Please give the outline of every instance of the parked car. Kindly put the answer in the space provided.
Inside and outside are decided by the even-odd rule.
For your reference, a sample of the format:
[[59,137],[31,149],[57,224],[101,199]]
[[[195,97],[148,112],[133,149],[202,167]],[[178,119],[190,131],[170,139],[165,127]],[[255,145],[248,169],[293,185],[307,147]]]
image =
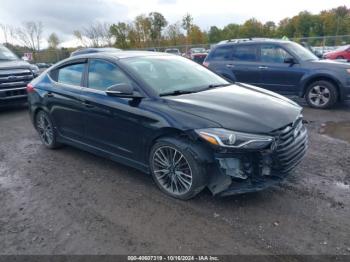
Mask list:
[[157,49],[155,48],[146,48],[145,51],[157,52]]
[[307,102],[311,107],[323,109],[331,107],[338,102],[343,100],[350,99],[350,64],[321,60],[308,50],[294,42],[282,40],[265,39],[253,40],[247,41],[240,41],[230,42],[215,46],[209,54],[203,64],[219,74],[232,81],[242,82],[254,85],[285,95],[297,95],[305,98]]
[[166,48],[164,52],[167,53],[178,55],[181,55],[180,50],[176,48],[168,48],[167,50]]
[[39,71],[40,73],[44,71],[51,66],[53,65],[50,63],[37,63],[35,64],[39,69]]
[[324,58],[329,59],[341,59],[345,60],[350,61],[350,45],[346,45],[341,47],[333,51],[325,53],[324,56]]
[[62,144],[68,144],[131,166],[147,173],[151,173],[156,184],[165,193],[175,198],[186,199],[193,197],[207,187],[216,195],[227,195],[261,190],[282,180],[302,159],[307,148],[307,132],[302,122],[301,107],[290,100],[275,93],[245,84],[233,84],[202,66],[186,58],[163,53],[125,51],[118,53],[98,53],[69,58],[57,64],[28,85],[29,102],[31,119],[44,145],[50,148],[55,148]]
[[305,48],[311,52],[316,56],[321,59],[322,57],[323,59],[323,53],[318,50],[319,49],[314,48],[311,46],[306,42],[302,42],[301,45]]
[[202,64],[204,61],[207,55],[208,54],[206,49],[204,48],[191,48],[189,51],[189,58],[194,61],[200,64]]
[[85,54],[95,53],[106,52],[119,52],[123,50],[116,48],[111,48],[107,47],[105,48],[85,48],[79,49],[73,52],[72,52],[70,56],[75,56]]
[[31,80],[38,75],[39,71],[38,67],[27,62],[19,59],[16,55],[3,45],[0,45],[0,106],[18,104],[26,102],[27,98],[26,87]]

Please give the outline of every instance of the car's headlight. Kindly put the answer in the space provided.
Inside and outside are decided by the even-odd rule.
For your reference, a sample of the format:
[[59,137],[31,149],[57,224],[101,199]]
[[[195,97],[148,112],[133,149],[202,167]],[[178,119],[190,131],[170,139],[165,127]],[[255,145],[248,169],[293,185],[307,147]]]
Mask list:
[[270,136],[257,135],[253,134],[238,132],[224,129],[220,128],[210,128],[206,129],[198,129],[194,131],[202,138],[211,144],[219,146],[233,148],[256,149],[263,149],[267,148],[274,142],[274,138]]
[[346,69],[346,70],[350,75],[350,69]]

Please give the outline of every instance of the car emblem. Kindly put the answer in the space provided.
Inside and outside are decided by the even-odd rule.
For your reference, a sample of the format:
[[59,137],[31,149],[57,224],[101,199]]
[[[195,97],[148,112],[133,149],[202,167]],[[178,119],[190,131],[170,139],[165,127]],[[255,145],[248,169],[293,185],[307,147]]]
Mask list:
[[9,80],[13,80],[17,79],[17,77],[12,75],[10,76],[8,76],[7,79]]

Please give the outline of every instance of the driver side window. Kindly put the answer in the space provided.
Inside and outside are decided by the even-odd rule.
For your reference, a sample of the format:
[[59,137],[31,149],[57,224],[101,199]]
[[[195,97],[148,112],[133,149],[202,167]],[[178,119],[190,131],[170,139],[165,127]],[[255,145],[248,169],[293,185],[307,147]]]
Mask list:
[[262,45],[261,48],[261,62],[270,63],[284,63],[285,59],[288,58],[292,58],[292,56],[286,51],[282,48],[278,46],[274,45]]
[[126,74],[122,71],[115,65],[109,62],[101,60],[96,59],[90,61],[89,65],[88,80],[88,87],[94,89],[102,91],[106,91],[107,88],[113,85],[125,83],[126,84],[132,85],[132,82]]

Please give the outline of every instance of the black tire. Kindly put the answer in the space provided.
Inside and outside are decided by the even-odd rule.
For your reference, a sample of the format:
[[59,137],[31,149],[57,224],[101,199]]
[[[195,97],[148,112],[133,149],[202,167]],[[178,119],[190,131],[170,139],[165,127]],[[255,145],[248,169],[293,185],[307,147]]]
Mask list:
[[[194,154],[195,150],[192,150],[190,142],[184,139],[175,138],[171,137],[165,137],[167,138],[162,138],[156,141],[151,150],[149,160],[150,168],[153,179],[161,191],[170,196],[178,199],[185,200],[191,199],[203,190],[207,184],[207,175],[205,166],[197,160]],[[178,192],[174,189],[167,188],[164,181],[168,179],[170,182],[171,178],[171,174],[165,175],[164,177],[164,173],[156,173],[157,163],[154,159],[157,157],[156,153],[161,152],[158,150],[170,150],[174,149],[181,153],[188,164],[191,172],[191,184],[188,189],[184,190],[180,192],[182,184],[178,183],[179,188],[175,187]],[[160,179],[158,174],[163,174],[164,179]],[[182,162],[180,167],[186,166],[182,158]],[[172,175],[175,176],[177,166],[175,163],[175,170]],[[180,158],[180,155],[176,155],[178,156],[176,160]],[[178,181],[182,183],[179,178]]]
[[340,56],[336,57],[336,59],[344,59],[344,57],[343,56]]
[[35,119],[35,127],[43,144],[48,148],[51,149],[55,149],[61,146],[61,144],[57,142],[57,135],[52,121],[49,115],[49,114],[42,110],[41,110],[36,114]]
[[310,84],[306,90],[305,97],[306,101],[310,107],[321,109],[325,109],[333,107],[337,102],[338,100],[338,92],[336,86],[332,83],[328,81],[324,80],[319,80],[321,81],[316,81]]

